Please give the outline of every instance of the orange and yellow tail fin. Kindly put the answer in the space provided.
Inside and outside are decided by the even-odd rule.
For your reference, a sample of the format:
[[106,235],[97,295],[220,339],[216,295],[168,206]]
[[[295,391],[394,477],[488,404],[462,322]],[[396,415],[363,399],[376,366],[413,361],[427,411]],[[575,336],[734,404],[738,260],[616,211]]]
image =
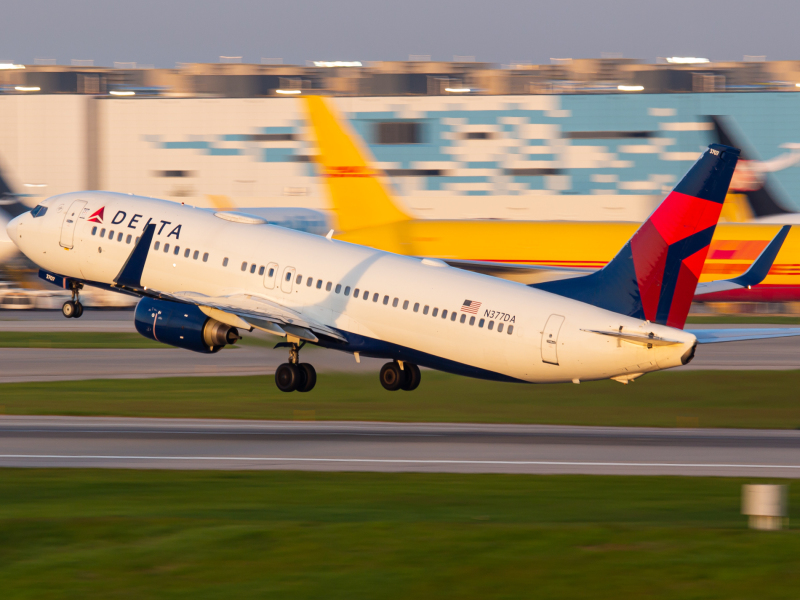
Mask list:
[[335,115],[331,107],[322,97],[308,95],[305,99],[310,121],[318,146],[317,162],[326,181],[333,209],[337,216],[337,231],[345,232],[368,227],[374,227],[407,220],[411,217],[398,208],[381,179],[382,174],[371,167],[372,158],[366,148],[360,148],[356,136],[345,129],[346,124]]

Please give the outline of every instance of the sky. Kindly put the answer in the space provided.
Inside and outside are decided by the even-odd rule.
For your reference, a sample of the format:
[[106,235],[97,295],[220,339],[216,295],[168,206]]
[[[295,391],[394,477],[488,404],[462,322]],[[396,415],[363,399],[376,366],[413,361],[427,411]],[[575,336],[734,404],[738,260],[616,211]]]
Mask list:
[[242,56],[242,62],[260,63],[262,58],[281,58],[286,64],[303,64],[308,60],[339,60],[356,61],[407,60],[410,55],[430,56],[432,60],[450,61],[455,56],[473,56],[477,61],[495,63],[549,63],[551,58],[597,58],[608,54],[654,62],[661,56],[696,56],[719,60],[742,60],[744,55],[766,56],[767,60],[800,60],[800,46],[795,42],[800,14],[798,0],[556,0],[394,0],[390,2],[359,0],[125,0],[3,0],[1,12],[0,60],[31,64],[37,58],[56,59],[58,64],[70,64],[72,59],[93,60],[95,65],[112,66],[114,62],[130,62],[170,69],[180,62],[220,62],[220,56]]

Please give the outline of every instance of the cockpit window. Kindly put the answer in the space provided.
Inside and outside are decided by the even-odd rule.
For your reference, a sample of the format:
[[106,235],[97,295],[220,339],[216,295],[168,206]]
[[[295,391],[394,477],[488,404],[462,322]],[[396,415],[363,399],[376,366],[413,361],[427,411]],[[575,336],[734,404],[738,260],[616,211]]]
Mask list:
[[32,216],[35,218],[42,217],[46,214],[47,210],[47,207],[42,205],[38,205],[33,209],[31,211]]

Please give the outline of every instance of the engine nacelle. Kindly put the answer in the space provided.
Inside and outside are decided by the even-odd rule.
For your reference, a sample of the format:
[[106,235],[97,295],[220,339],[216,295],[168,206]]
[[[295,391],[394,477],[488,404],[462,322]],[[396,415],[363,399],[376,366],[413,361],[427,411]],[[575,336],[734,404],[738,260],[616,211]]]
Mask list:
[[197,306],[193,305],[149,298],[142,298],[137,305],[135,313],[135,327],[141,335],[159,342],[200,353],[215,353],[228,344],[232,344],[241,339],[236,328],[213,319],[204,314]]

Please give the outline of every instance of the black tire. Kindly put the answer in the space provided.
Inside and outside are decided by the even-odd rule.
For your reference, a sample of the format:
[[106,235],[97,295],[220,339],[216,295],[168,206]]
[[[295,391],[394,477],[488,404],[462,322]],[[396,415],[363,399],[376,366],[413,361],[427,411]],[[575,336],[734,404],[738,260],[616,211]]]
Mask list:
[[301,373],[299,369],[296,365],[289,363],[282,363],[277,369],[275,375],[275,383],[279,390],[283,392],[291,392],[296,390],[301,381]]
[[396,391],[401,388],[405,380],[405,374],[396,362],[391,362],[386,364],[381,368],[380,375],[380,382],[385,389],[389,391]]
[[413,391],[418,387],[421,381],[421,373],[418,366],[414,364],[404,362],[405,379],[404,383],[401,387],[402,390],[407,391]]
[[79,318],[82,316],[84,309],[82,304],[80,303],[76,303],[75,306],[75,313],[73,318]]
[[296,366],[303,372],[304,378],[303,385],[297,386],[297,391],[303,393],[311,391],[315,386],[317,378],[315,368],[310,364],[306,363],[302,363]]
[[67,318],[71,318],[75,317],[76,310],[76,305],[73,301],[68,301],[63,304],[62,309],[62,314]]

